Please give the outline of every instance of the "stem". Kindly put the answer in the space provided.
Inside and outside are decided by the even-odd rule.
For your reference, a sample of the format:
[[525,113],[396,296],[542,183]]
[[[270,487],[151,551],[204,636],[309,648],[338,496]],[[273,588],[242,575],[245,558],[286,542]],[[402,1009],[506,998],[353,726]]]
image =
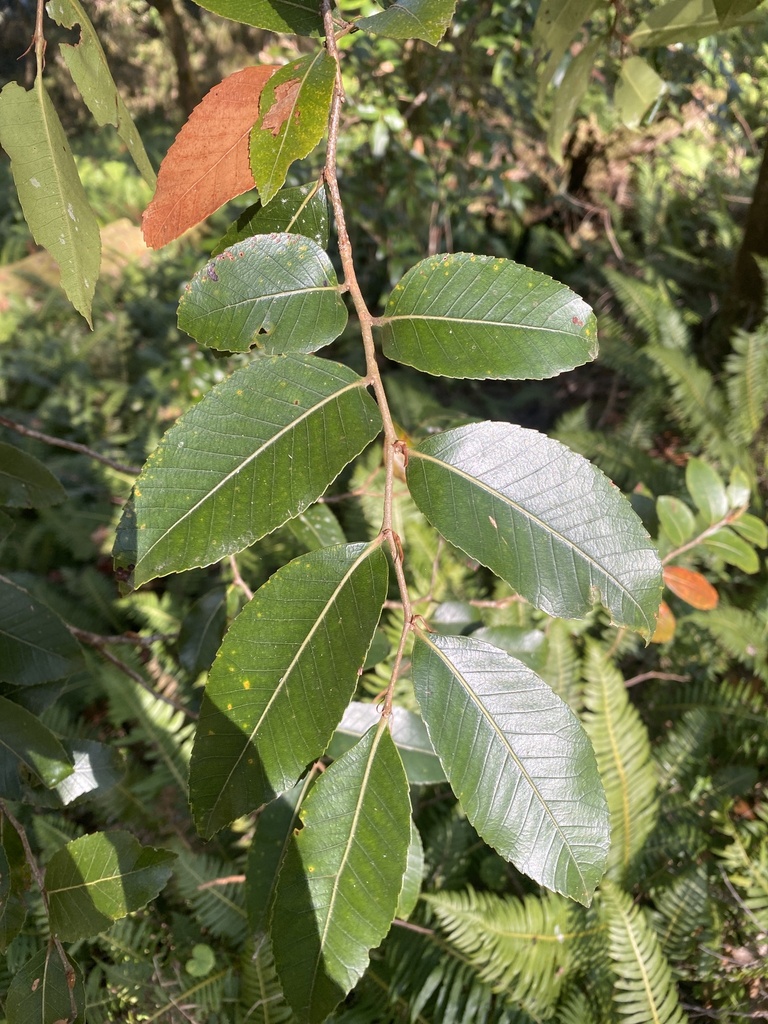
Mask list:
[[140,473],[140,467],[134,467],[122,464],[98,453],[86,446],[78,443],[57,438],[18,423],[0,415],[0,424],[9,428],[24,436],[32,438],[53,446],[59,447],[85,455],[123,474],[134,477]]
[[[323,0],[322,7],[327,51],[336,63],[336,77],[330,111],[324,177],[330,198],[336,224],[339,252],[346,285],[359,321],[366,362],[367,381],[372,388],[382,417],[384,437],[383,449],[385,476],[381,534],[385,536],[389,546],[404,612],[404,623],[391,680],[385,698],[383,716],[389,717],[396,676],[413,618],[412,606],[403,568],[403,553],[400,541],[392,526],[395,461],[398,453],[405,455],[404,444],[398,439],[377,361],[373,330],[375,320],[368,308],[357,280],[351,245],[339,189],[337,174],[337,147],[342,105],[344,98],[339,51],[332,17],[331,0]],[[346,34],[346,27],[341,34]]]
[[729,511],[722,519],[708,527],[691,540],[670,552],[662,559],[662,565],[666,565],[673,559],[685,552],[697,546],[704,540],[718,531],[723,527],[733,522],[741,517],[746,510],[746,505]]

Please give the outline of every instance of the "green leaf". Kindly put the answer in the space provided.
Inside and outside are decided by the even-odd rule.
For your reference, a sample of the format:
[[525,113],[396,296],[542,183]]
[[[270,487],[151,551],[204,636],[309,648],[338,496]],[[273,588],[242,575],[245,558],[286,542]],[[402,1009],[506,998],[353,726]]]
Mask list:
[[540,379],[550,377],[595,358],[597,351],[596,319],[589,306],[575,293],[544,275],[508,260],[461,253],[429,257],[412,268],[393,290],[380,323],[384,353],[389,358],[435,375],[481,379]]
[[0,543],[4,542],[7,537],[11,534],[15,526],[14,520],[4,512],[0,510]]
[[401,920],[408,920],[416,907],[420,895],[425,863],[423,846],[420,835],[415,823],[411,820],[410,826],[411,832],[407,858],[407,864],[396,911],[396,917]]
[[662,495],[657,499],[656,509],[660,524],[674,547],[678,547],[685,543],[693,537],[695,532],[695,517],[687,504],[674,496]]
[[241,814],[254,810],[294,783],[308,763],[322,755],[351,698],[387,594],[388,570],[382,547],[359,544],[318,550],[299,557],[278,571],[256,594],[231,626],[210,673],[200,714],[190,772],[191,799],[198,831],[207,838]]
[[0,697],[0,796],[17,801],[21,796],[21,788],[18,770],[21,765],[48,788],[55,787],[73,773],[71,757],[57,738],[35,715],[4,697]]
[[8,990],[5,1008],[7,1024],[85,1024],[85,994],[82,976],[77,966],[68,960],[65,967],[58,950],[50,943],[38,952],[15,973]]
[[178,639],[179,657],[180,663],[193,677],[210,668],[221,643],[227,622],[226,591],[219,589],[212,589],[194,603],[182,621]]
[[317,773],[311,771],[295,786],[266,805],[259,813],[249,851],[246,872],[246,905],[250,930],[254,933],[268,932],[279,874],[289,844],[296,828],[300,827],[299,809],[306,795],[316,779]]
[[728,27],[730,23],[741,17],[750,13],[758,7],[764,0],[714,0],[714,5],[717,16],[720,22],[723,27]]
[[470,634],[476,639],[489,643],[522,662],[543,678],[543,674],[546,669],[549,651],[548,636],[543,630],[501,625],[499,626],[483,627]]
[[538,72],[542,88],[550,81],[576,33],[591,15],[598,5],[598,0],[543,0],[539,7],[533,31],[533,42],[535,46],[540,47],[549,55],[547,61],[540,63]]
[[231,226],[212,250],[212,255],[216,256],[229,247],[251,236],[281,232],[299,234],[311,239],[323,249],[327,249],[329,238],[329,215],[327,198],[324,188],[314,183],[279,190],[275,201],[264,207],[260,201],[246,209]]
[[63,941],[74,941],[92,936],[110,926],[114,921],[142,908],[162,890],[172,873],[170,865],[177,855],[169,851],[143,847],[128,832],[110,831],[87,835],[68,843],[54,854],[48,864],[45,877],[50,909],[51,928]]
[[727,563],[734,565],[749,574],[757,573],[760,568],[760,560],[758,554],[748,542],[728,528],[724,527],[703,541],[704,548]]
[[289,522],[288,527],[298,541],[309,550],[315,550],[319,548],[346,543],[346,538],[337,518],[326,504],[319,503],[312,506]]
[[49,16],[60,25],[70,29],[76,24],[80,26],[81,39],[78,44],[59,43],[59,51],[86,105],[100,126],[108,124],[115,127],[145,181],[154,188],[157,180],[140,136],[112,77],[103,48],[89,19],[79,0],[50,0],[46,7]]
[[78,739],[69,744],[73,766],[72,773],[56,786],[56,792],[65,806],[86,795],[94,796],[103,794],[120,782],[124,774],[114,748],[93,740]]
[[264,87],[261,98],[261,115],[250,135],[250,156],[252,173],[259,191],[261,202],[266,206],[283,186],[289,166],[296,160],[306,157],[320,141],[326,128],[336,74],[336,64],[325,48],[287,64],[272,76]]
[[550,614],[567,618],[587,615],[597,600],[603,602],[614,622],[649,636],[653,631],[662,588],[660,561],[646,532],[626,499],[596,467],[555,441],[532,430],[509,424],[487,422],[472,424],[429,437],[409,453],[407,477],[413,499],[429,520],[447,539],[500,576],[531,603]]
[[3,877],[7,884],[5,895],[0,900],[0,953],[4,954],[23,926],[27,912],[27,905],[25,895],[30,886],[30,871],[22,844],[18,834],[8,821],[7,817],[0,815],[0,849],[3,861]]
[[282,233],[250,238],[231,246],[196,273],[182,295],[178,309],[178,326],[202,344],[217,349],[241,352],[254,347],[272,354],[283,352],[313,352],[332,341],[342,333],[347,321],[347,311],[340,294],[336,274],[326,253],[314,242],[302,236]]
[[596,56],[605,42],[602,38],[595,38],[581,49],[570,62],[555,95],[553,108],[548,129],[547,142],[549,154],[558,164],[563,162],[562,142],[564,134],[569,130],[575,114],[589,85],[594,68]]
[[279,880],[272,927],[273,952],[286,997],[300,1021],[319,1024],[348,993],[367,968],[370,950],[384,940],[395,914],[406,868],[410,834],[410,805],[406,776],[384,720],[324,772],[303,804],[301,815],[304,826],[287,852]]
[[66,499],[66,492],[54,475],[36,458],[10,444],[0,442],[0,505],[22,508],[38,508],[57,504]]
[[733,521],[732,526],[748,543],[757,547],[762,548],[768,547],[768,523],[749,513],[745,513],[737,519]]
[[665,82],[644,59],[635,55],[624,61],[616,87],[614,99],[621,120],[628,128],[636,128],[647,111],[665,91]]
[[728,501],[730,509],[737,509],[746,508],[749,504],[751,496],[751,482],[749,477],[741,467],[737,466],[731,471],[727,492]]
[[198,5],[234,21],[277,32],[285,32],[306,35],[321,32],[323,27],[318,0],[201,0],[194,0]]
[[168,432],[146,464],[136,484],[133,505],[126,509],[118,529],[115,553],[119,565],[135,564],[135,586],[166,573],[208,564],[244,548],[301,512],[317,499],[338,474],[379,432],[382,422],[376,405],[365,390],[365,381],[343,365],[311,357],[285,356],[258,358],[215,387]]
[[698,458],[692,457],[687,461],[685,478],[687,488],[703,519],[705,526],[709,526],[724,519],[730,509],[725,485],[717,472],[709,464]]
[[27,591],[6,577],[0,576],[0,678],[17,686],[31,686],[69,675],[81,666],[81,652],[78,644],[59,617]]
[[371,16],[358,19],[355,23],[356,27],[377,35],[399,39],[421,39],[436,46],[442,38],[452,19],[456,5],[456,0],[397,0],[384,11]]
[[570,708],[528,667],[489,645],[471,638],[428,635],[418,632],[413,655],[413,684],[432,743],[454,790],[468,818],[481,837],[521,871],[543,885],[588,906],[605,867],[609,844],[608,810],[593,751],[586,734]]
[[24,215],[36,242],[47,249],[60,268],[62,287],[73,305],[91,325],[91,306],[100,267],[101,242],[98,225],[83,188],[61,123],[39,75],[32,90],[26,91],[13,81],[0,91],[0,144],[11,159],[11,168]]
[[[445,781],[446,777],[439,760],[429,739],[426,728],[420,716],[401,707],[394,707],[391,719],[391,733],[404,765],[409,785],[435,784]],[[327,751],[328,756],[336,759],[349,749],[371,728],[380,721],[381,713],[376,704],[353,701],[346,710]]]
[[186,961],[185,968],[186,972],[194,977],[204,977],[212,971],[216,962],[216,957],[214,951],[208,944],[198,943],[193,946],[191,958]]
[[[630,36],[628,41],[631,46],[636,48],[666,46],[676,43],[690,43],[723,30],[724,26],[720,22],[713,0],[670,0],[651,11]],[[761,12],[730,18],[728,27],[751,24],[761,21],[763,17]]]

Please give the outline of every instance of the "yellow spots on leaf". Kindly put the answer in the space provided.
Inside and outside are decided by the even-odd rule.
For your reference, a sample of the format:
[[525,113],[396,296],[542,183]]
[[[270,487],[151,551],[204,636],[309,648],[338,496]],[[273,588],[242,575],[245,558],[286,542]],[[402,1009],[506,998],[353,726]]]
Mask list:
[[242,397],[244,393],[242,389],[237,389],[236,393],[237,397]]
[[228,711],[232,711],[233,710],[233,706],[232,703],[227,703],[227,709]]
[[250,680],[246,679],[245,681],[244,679],[242,685],[244,690],[249,690],[251,686],[251,684]]
[[139,498],[143,495],[141,491],[137,486],[134,491],[135,497]]

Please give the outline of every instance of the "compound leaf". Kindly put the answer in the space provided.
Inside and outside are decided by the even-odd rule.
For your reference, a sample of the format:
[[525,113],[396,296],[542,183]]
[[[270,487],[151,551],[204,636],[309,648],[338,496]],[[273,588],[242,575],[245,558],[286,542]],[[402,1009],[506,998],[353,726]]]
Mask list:
[[397,39],[420,39],[435,45],[439,43],[452,19],[456,5],[456,0],[397,0],[383,11],[374,15],[358,19],[355,23],[357,27],[374,34]]
[[594,465],[543,434],[511,424],[486,422],[460,427],[428,438],[410,452],[407,473],[411,494],[424,515],[451,542],[499,575],[535,606],[552,615],[568,618],[586,615],[598,600],[609,610],[613,622],[650,636],[661,596],[661,566],[654,547],[636,514],[615,486]]
[[539,379],[550,377],[595,358],[597,351],[596,319],[589,306],[574,292],[543,274],[504,259],[461,253],[428,257],[410,270],[393,290],[381,321],[384,353],[387,357],[432,374],[458,378]]

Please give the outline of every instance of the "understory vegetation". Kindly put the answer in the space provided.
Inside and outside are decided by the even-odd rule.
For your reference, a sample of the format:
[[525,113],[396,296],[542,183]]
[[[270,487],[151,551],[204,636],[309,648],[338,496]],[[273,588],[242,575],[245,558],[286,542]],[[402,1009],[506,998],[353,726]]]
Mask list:
[[[0,1022],[36,1022],[565,1024],[761,1020],[768,1014],[768,324],[763,277],[768,270],[767,22],[764,4],[714,0],[562,5],[551,0],[403,1],[213,0],[209,3],[51,0],[44,15],[45,87],[39,38],[21,63],[44,5],[24,4],[2,50],[0,232]],[[26,158],[45,165],[17,111],[33,97],[57,112],[105,256],[100,279],[55,263],[38,244]],[[91,22],[135,128],[96,127],[70,55]],[[195,164],[245,103],[239,184],[199,186]],[[16,15],[0,1],[0,37]]]

